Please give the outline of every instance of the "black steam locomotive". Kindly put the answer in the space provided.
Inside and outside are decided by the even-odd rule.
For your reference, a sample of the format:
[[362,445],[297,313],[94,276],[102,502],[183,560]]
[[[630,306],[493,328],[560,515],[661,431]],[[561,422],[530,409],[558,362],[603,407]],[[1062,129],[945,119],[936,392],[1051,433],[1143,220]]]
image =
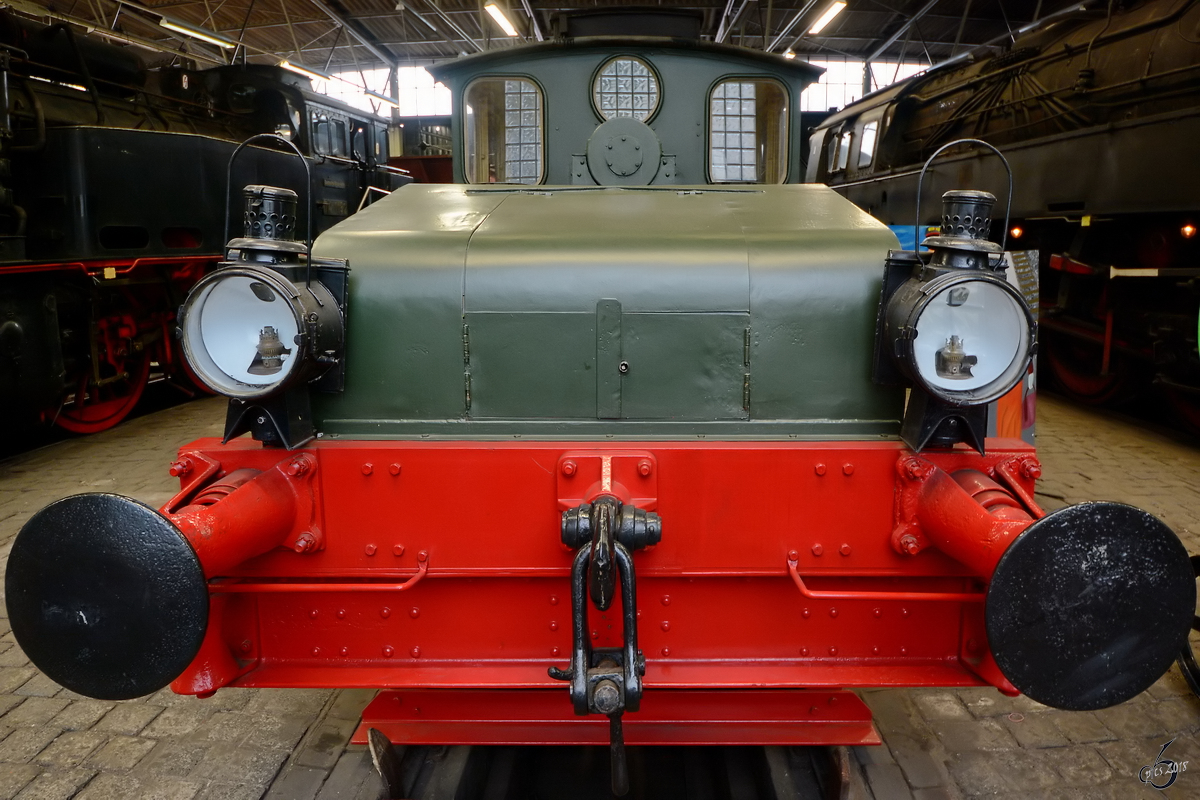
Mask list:
[[[1200,361],[1197,357],[1197,278],[1200,274],[1200,196],[1195,189],[1200,170],[1193,148],[1200,135],[1200,3],[1195,0],[1151,0],[1127,6],[1111,3],[1051,19],[1000,47],[983,49],[869,96],[830,117],[811,137],[807,180],[826,183],[888,224],[912,226],[917,222],[917,175],[922,163],[943,145],[962,137],[980,138],[1002,150],[1016,177],[1008,235],[1011,249],[1040,251],[1042,365],[1069,396],[1092,402],[1105,402],[1157,384],[1192,426],[1200,424]],[[983,148],[948,150],[926,187],[922,224],[933,222],[941,189],[961,185],[1004,188],[1004,165]]]
[[402,180],[387,164],[386,122],[311,91],[308,79],[278,67],[228,66],[200,71],[176,67],[148,70],[133,51],[86,37],[64,23],[48,27],[6,12],[0,17],[0,412],[13,419],[37,418],[83,434],[109,428],[128,415],[153,375],[192,387],[171,335],[175,311],[191,286],[217,263],[227,238],[225,212],[229,187],[257,183],[303,186],[306,169],[294,153],[266,146],[246,147],[227,175],[237,143],[257,134],[274,134],[294,145],[308,160],[312,175],[312,232],[302,211],[298,221],[301,235],[318,234],[371,200],[373,187],[388,191]]

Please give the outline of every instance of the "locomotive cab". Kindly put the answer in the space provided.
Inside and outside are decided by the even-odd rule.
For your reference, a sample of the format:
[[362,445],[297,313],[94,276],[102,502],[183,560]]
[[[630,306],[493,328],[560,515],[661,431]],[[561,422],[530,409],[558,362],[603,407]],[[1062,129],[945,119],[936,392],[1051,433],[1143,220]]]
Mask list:
[[595,35],[565,38],[521,48],[493,50],[430,68],[436,79],[450,87],[454,99],[455,181],[473,184],[619,185],[623,186],[799,182],[803,173],[799,96],[805,87],[819,78],[822,69],[750,49],[684,39]]

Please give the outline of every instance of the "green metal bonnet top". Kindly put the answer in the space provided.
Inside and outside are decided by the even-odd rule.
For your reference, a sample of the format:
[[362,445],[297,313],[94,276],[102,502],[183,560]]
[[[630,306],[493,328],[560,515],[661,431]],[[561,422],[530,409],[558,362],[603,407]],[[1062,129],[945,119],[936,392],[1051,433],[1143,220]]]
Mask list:
[[328,435],[403,436],[509,436],[690,438],[697,436],[740,438],[880,436],[895,434],[903,406],[903,392],[870,383],[873,338],[883,259],[896,242],[889,230],[822,186],[609,188],[410,185],[344,222],[318,240],[314,252],[350,260],[345,393],[315,397],[318,428]]

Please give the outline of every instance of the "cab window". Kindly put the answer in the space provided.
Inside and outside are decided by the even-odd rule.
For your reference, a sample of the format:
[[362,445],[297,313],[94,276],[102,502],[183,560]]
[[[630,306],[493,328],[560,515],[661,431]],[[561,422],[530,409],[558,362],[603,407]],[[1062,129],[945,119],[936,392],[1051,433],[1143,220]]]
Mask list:
[[862,129],[859,141],[859,151],[856,166],[861,168],[870,166],[874,158],[875,147],[879,123],[878,120],[872,120],[865,123]]
[[536,184],[541,182],[544,168],[543,103],[540,89],[530,80],[512,77],[481,78],[471,83],[465,91],[463,107],[464,129],[465,176],[469,183],[509,183]]
[[313,146],[316,153],[322,155],[343,157],[347,156],[346,127],[344,121],[335,119],[331,120],[325,114],[313,114]]
[[853,135],[851,131],[847,131],[841,135],[838,150],[836,169],[840,171],[845,169],[848,163],[852,142]]
[[367,160],[368,151],[367,144],[367,136],[364,124],[354,123],[354,130],[351,151],[355,159],[364,162]]
[[787,173],[787,141],[788,97],[784,87],[773,80],[759,79],[733,79],[721,81],[713,88],[709,105],[709,175],[712,182],[783,183]]

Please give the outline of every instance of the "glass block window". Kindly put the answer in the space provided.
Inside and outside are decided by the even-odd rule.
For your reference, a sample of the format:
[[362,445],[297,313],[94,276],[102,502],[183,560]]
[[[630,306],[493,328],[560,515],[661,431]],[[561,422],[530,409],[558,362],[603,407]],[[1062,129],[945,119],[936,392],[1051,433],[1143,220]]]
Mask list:
[[621,56],[608,61],[601,69],[596,78],[593,91],[593,101],[598,112],[605,120],[617,117],[631,117],[643,122],[653,115],[659,104],[659,86],[655,73],[645,62],[633,57]]
[[787,173],[786,146],[787,142],[788,100],[786,89],[772,80],[725,80],[716,86],[711,94],[709,116],[709,174],[712,182],[769,183],[782,183]]
[[465,174],[469,183],[509,183],[538,184],[543,177],[544,147],[542,103],[541,92],[533,81],[517,78],[484,78],[471,83],[464,94]]

